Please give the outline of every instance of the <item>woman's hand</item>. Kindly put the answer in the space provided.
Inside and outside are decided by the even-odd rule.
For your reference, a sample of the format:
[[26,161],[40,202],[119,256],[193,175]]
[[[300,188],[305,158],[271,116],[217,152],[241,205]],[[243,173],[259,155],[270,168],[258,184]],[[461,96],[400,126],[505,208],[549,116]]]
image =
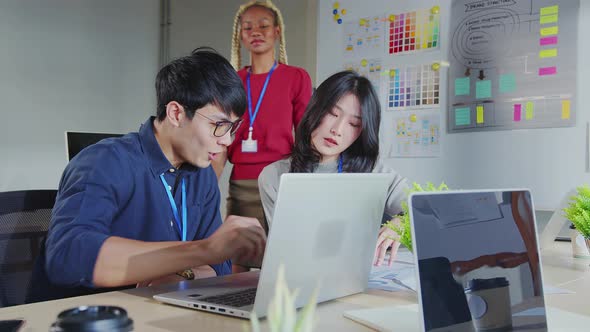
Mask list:
[[[396,257],[398,249],[400,245],[399,238],[398,234],[388,227],[386,226],[382,226],[379,232],[379,236],[377,241],[373,264],[376,266],[381,266],[384,262],[387,249],[391,247],[391,250],[389,258],[386,265],[391,266]],[[402,221],[398,218],[394,218],[391,222],[398,224]]]

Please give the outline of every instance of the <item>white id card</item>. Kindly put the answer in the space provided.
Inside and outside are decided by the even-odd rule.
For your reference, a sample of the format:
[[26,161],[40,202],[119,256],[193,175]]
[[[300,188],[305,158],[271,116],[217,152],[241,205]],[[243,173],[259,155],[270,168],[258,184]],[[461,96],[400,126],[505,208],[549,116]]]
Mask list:
[[253,153],[257,152],[257,140],[249,139],[242,141],[242,152]]

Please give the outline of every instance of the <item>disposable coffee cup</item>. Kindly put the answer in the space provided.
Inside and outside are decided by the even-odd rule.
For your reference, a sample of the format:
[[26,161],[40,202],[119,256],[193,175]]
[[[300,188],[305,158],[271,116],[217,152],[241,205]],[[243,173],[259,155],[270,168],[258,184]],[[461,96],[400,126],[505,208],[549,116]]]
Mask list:
[[49,332],[100,332],[104,331],[121,332],[133,331],[133,321],[128,316],[126,311],[122,308],[114,306],[83,306],[62,311],[58,316],[57,319],[51,326]]
[[512,331],[512,317],[509,288],[509,283],[507,279],[502,277],[488,279],[476,279],[470,280],[468,286],[465,291],[469,308],[472,318],[474,326],[477,331],[493,332]]

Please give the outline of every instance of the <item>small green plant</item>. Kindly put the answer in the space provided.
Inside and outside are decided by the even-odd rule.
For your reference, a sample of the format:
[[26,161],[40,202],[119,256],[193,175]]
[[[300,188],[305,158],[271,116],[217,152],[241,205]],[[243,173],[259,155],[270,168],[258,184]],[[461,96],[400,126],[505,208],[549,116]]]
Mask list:
[[590,188],[588,185],[577,187],[577,195],[570,197],[569,207],[563,208],[564,216],[573,223],[577,231],[586,239],[590,239]]
[[[391,220],[386,223],[386,226],[391,229],[398,234],[400,243],[413,252],[413,246],[412,241],[410,219],[407,201],[402,201],[402,207],[403,215],[398,218],[402,221],[400,223],[396,223]],[[414,192],[421,192],[425,191],[429,192],[449,190],[448,186],[443,182],[437,188],[432,182],[427,182],[425,187],[422,187],[419,183],[414,182],[411,188],[407,192],[408,195]]]
[[[288,287],[285,278],[284,267],[282,264],[279,268],[274,296],[269,305],[267,319],[270,332],[312,332],[315,323],[314,316],[317,299],[317,287],[313,292],[308,302],[301,311],[298,318],[295,304],[295,300],[298,294],[298,290],[291,292]],[[253,332],[261,332],[259,319],[253,311],[250,317],[250,330]],[[243,330],[248,331],[247,327]]]

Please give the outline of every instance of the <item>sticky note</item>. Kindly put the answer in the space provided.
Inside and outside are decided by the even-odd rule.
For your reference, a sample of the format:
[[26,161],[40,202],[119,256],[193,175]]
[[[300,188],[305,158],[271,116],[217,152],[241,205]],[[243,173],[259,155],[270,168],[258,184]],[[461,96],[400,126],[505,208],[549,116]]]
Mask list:
[[471,125],[470,113],[470,109],[469,107],[466,107],[462,108],[456,108],[455,111],[455,126]]
[[562,100],[562,114],[561,118],[564,119],[570,119],[570,100]]
[[521,112],[522,108],[521,104],[515,104],[514,107],[514,117],[513,117],[515,122],[517,122],[521,121]]
[[539,54],[539,58],[547,58],[556,57],[557,55],[557,49],[555,48],[551,49],[545,49],[540,51]]
[[476,122],[477,124],[481,124],[484,123],[484,109],[483,105],[477,105],[476,108]]
[[557,73],[557,70],[555,66],[551,67],[547,67],[539,68],[539,76],[554,75]]
[[558,22],[558,16],[557,14],[553,14],[551,15],[545,15],[540,17],[540,24],[545,24],[554,23]]
[[476,82],[476,99],[491,98],[492,95],[491,90],[492,92],[492,87],[491,80],[481,80]]
[[531,103],[530,101],[526,103],[525,108],[525,119],[530,120],[533,118],[534,109],[534,105],[532,101]]
[[557,26],[553,26],[553,27],[542,28],[540,31],[541,36],[546,36],[557,35],[558,33],[558,28]]
[[516,78],[514,74],[501,74],[499,78],[499,92],[501,93],[505,93],[514,92],[516,88]]
[[558,37],[556,36],[549,36],[551,37],[546,37],[540,38],[540,46],[552,45],[557,44],[558,40]]
[[470,78],[468,77],[464,77],[460,78],[456,78],[455,81],[455,96],[466,95],[470,95]]
[[540,8],[540,15],[543,16],[547,15],[558,14],[559,9],[559,5],[555,5],[553,6],[544,7]]

